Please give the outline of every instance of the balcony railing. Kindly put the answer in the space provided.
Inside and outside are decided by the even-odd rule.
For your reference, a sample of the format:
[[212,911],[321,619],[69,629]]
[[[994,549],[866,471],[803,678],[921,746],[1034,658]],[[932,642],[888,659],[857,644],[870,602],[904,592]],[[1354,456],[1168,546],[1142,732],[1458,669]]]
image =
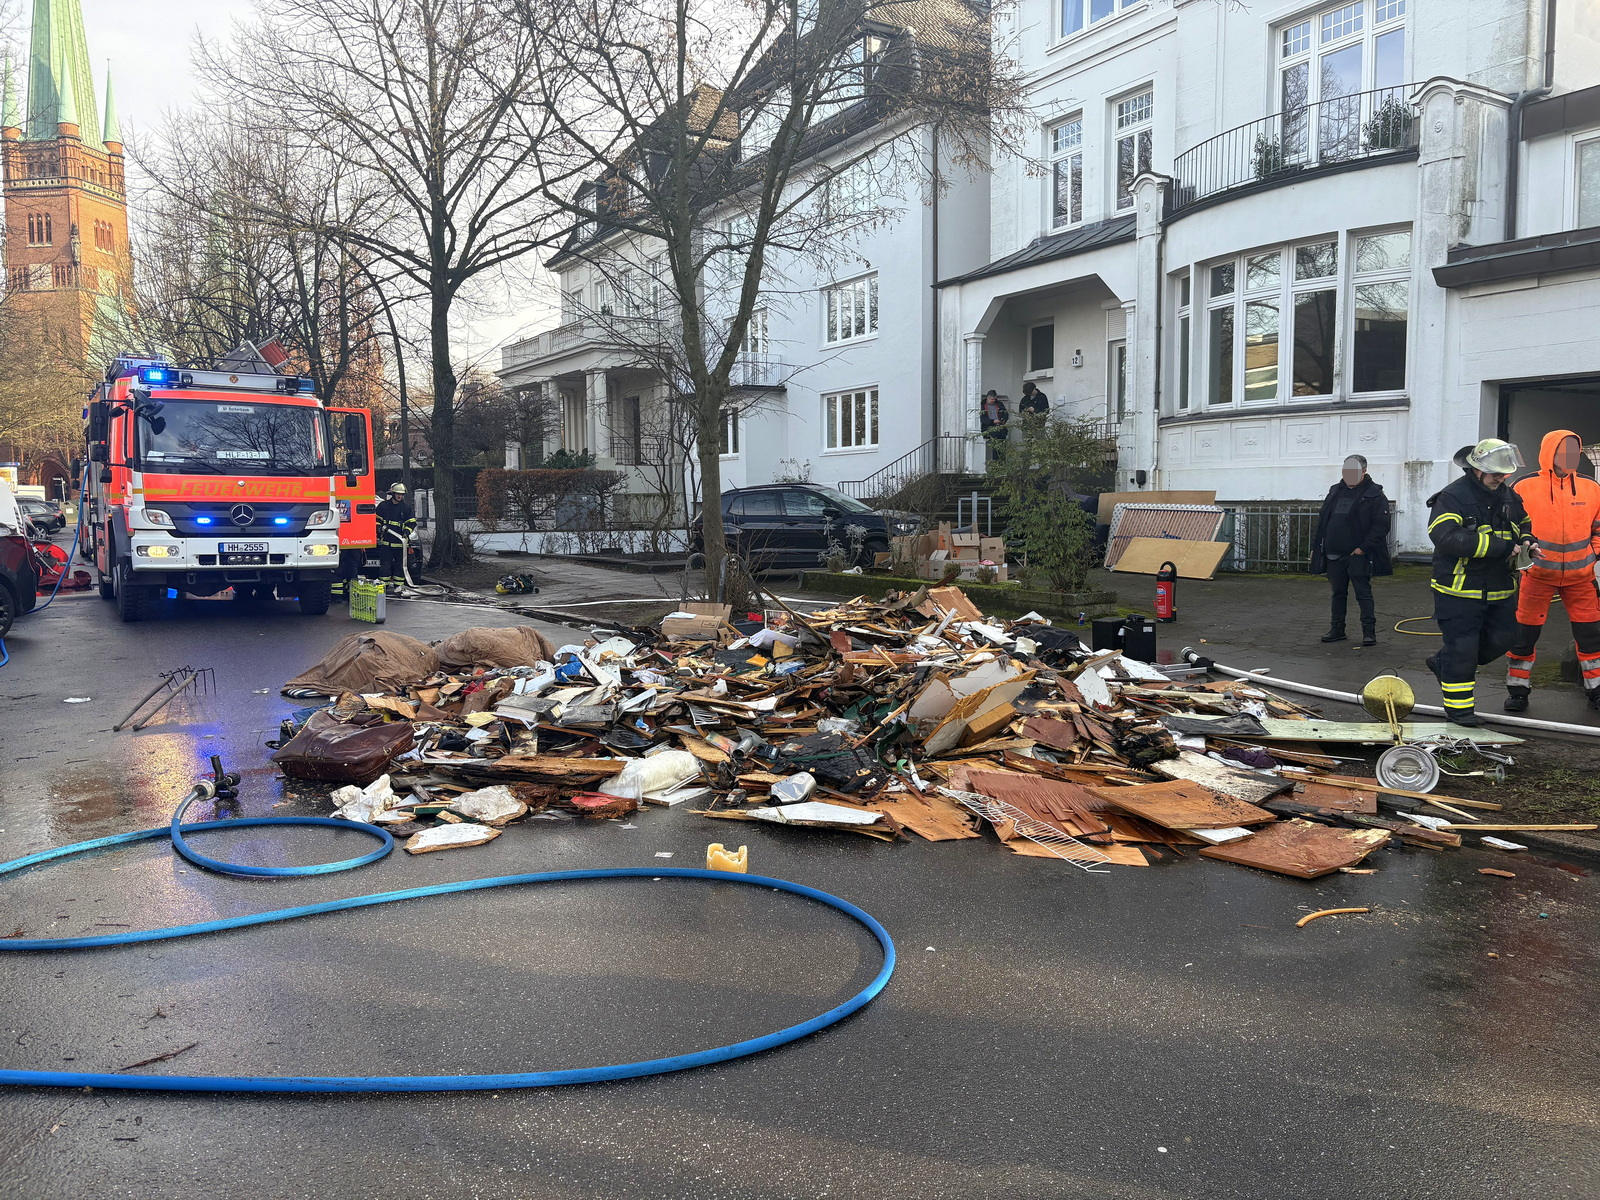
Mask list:
[[730,385],[737,388],[768,389],[782,388],[795,370],[794,365],[764,357],[752,357],[740,356],[734,363],[730,376]]
[[611,348],[643,347],[656,345],[662,337],[665,323],[651,316],[602,313],[571,320],[554,328],[507,345],[502,350],[502,371],[536,362],[588,345]]
[[1178,212],[1212,196],[1247,187],[1287,183],[1307,171],[1414,149],[1417,143],[1417,110],[1408,98],[1418,85],[1405,84],[1308,102],[1219,134],[1177,156],[1174,168],[1176,181],[1171,211]]

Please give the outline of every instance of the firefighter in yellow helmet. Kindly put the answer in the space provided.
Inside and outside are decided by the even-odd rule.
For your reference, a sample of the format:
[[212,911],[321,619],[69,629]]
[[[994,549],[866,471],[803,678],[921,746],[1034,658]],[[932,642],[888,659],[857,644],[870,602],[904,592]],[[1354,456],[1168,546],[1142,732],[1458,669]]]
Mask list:
[[414,510],[407,500],[405,485],[397,482],[390,487],[384,500],[376,506],[378,546],[382,563],[382,580],[388,589],[393,590],[405,584],[404,559],[408,544],[417,530]]
[[1464,474],[1428,500],[1430,511],[1429,535],[1434,547],[1430,585],[1434,593],[1434,614],[1444,646],[1426,662],[1439,681],[1447,720],[1467,727],[1483,723],[1475,711],[1474,685],[1477,668],[1503,656],[1517,638],[1516,601],[1518,583],[1511,559],[1521,543],[1532,539],[1521,499],[1506,483],[1524,465],[1519,450],[1511,443],[1491,438],[1458,451],[1453,460]]

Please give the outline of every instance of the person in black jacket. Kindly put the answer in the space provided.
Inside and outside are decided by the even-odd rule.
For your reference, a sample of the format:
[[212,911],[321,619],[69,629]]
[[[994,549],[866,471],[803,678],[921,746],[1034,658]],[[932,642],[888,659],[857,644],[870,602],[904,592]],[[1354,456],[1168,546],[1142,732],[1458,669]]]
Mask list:
[[1434,548],[1430,585],[1434,593],[1434,615],[1444,646],[1425,662],[1439,681],[1447,720],[1468,727],[1482,724],[1475,711],[1474,689],[1476,668],[1497,660],[1514,644],[1518,631],[1515,612],[1518,581],[1512,559],[1520,543],[1532,543],[1530,525],[1519,496],[1505,483],[1523,464],[1519,450],[1508,442],[1490,438],[1458,451],[1453,460],[1464,475],[1430,498],[1429,536]]
[[1021,398],[1018,405],[1019,414],[1047,415],[1049,411],[1049,404],[1047,396],[1037,388],[1033,382],[1029,381],[1024,383]]
[[1367,475],[1367,460],[1361,455],[1350,455],[1343,462],[1340,482],[1332,485],[1321,509],[1313,541],[1311,570],[1328,576],[1332,590],[1330,630],[1320,640],[1326,644],[1345,640],[1348,591],[1354,589],[1360,614],[1364,646],[1376,645],[1376,616],[1371,581],[1374,576],[1392,574],[1388,550],[1390,523],[1389,502],[1381,486]]
[[986,448],[986,461],[993,461],[1002,451],[1009,433],[1009,409],[993,388],[985,393],[980,405],[980,427]]
[[385,499],[376,506],[378,545],[383,565],[383,581],[388,591],[397,590],[405,584],[404,556],[408,545],[415,533],[417,523],[414,510],[406,498],[406,488],[399,482],[391,486]]

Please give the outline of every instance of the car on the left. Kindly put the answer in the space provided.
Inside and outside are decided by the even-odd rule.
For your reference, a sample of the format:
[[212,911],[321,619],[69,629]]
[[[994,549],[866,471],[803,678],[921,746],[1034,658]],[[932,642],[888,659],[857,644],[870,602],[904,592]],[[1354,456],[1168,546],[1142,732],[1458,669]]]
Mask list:
[[37,587],[38,579],[34,564],[32,548],[27,538],[20,535],[0,534],[0,638],[5,636],[16,618],[32,610],[37,602]]
[[47,534],[54,533],[64,529],[67,523],[65,514],[60,503],[22,496],[17,498],[20,510],[38,529]]

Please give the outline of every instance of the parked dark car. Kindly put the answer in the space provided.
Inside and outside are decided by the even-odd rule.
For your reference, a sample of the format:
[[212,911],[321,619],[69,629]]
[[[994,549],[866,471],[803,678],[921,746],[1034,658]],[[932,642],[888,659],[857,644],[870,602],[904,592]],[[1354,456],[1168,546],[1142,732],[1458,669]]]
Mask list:
[[[739,488],[722,493],[721,504],[727,544],[754,569],[785,566],[818,567],[827,556],[830,543],[841,547],[861,565],[871,565],[875,554],[888,552],[890,537],[919,532],[923,524],[914,514],[876,509],[828,486],[805,483],[784,483]],[[702,549],[701,518],[697,517],[690,528],[694,552]]]
[[47,534],[53,533],[65,528],[67,522],[63,509],[56,502],[27,497],[18,497],[18,505],[23,515],[33,522],[38,529]]
[[31,548],[26,538],[19,536],[0,536],[0,638],[5,636],[16,618],[32,610],[37,602],[37,577],[33,563]]

